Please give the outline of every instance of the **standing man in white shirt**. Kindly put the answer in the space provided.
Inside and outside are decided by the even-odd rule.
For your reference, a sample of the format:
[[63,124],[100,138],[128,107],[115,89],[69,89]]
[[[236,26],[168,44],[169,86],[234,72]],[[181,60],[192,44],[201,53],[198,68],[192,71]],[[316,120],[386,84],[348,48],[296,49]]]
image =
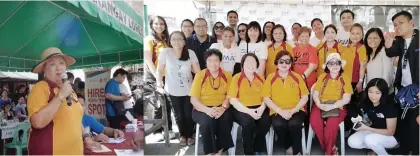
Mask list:
[[[393,16],[392,19],[396,35],[389,33],[385,35],[385,50],[388,57],[399,57],[394,85],[397,89],[413,84],[419,85],[419,30],[414,28],[414,22],[411,13],[405,11],[401,11]],[[408,109],[405,115],[404,119],[399,120],[396,134],[400,144],[400,153],[395,153],[399,155],[408,155],[411,150],[411,155],[419,155],[419,126],[416,120],[419,116],[419,111],[418,107],[413,109]],[[416,97],[420,98],[418,92]]]
[[354,20],[355,14],[350,10],[345,10],[340,13],[340,21],[342,25],[343,28],[338,30],[337,37],[337,41],[343,45],[343,46],[347,46],[349,43],[350,39],[350,29],[353,24],[354,24]]
[[233,28],[235,33],[234,35],[235,39],[234,42],[236,43],[238,40],[238,36],[237,25],[239,20],[238,17],[238,13],[236,11],[232,10],[228,12],[227,15],[227,19],[229,27]]
[[310,39],[310,43],[313,47],[317,47],[318,44],[325,41],[323,29],[324,29],[324,26],[322,20],[318,18],[314,18],[311,22],[312,31],[313,31],[315,35]]

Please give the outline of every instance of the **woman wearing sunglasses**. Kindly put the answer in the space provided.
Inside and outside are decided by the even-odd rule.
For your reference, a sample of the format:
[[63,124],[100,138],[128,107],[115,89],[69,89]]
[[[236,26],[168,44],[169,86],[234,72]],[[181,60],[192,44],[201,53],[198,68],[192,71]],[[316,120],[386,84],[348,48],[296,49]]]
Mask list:
[[246,38],[247,24],[243,23],[239,24],[237,28],[238,34],[238,40],[236,45],[239,46],[241,42],[246,42]]
[[340,58],[340,54],[336,53],[332,53],[327,56],[326,62],[323,66],[325,73],[321,74],[317,81],[315,85],[314,91],[312,95],[314,102],[316,105],[312,107],[310,118],[310,124],[318,139],[322,148],[325,152],[326,155],[338,155],[337,147],[334,145],[336,140],[338,129],[339,131],[339,124],[344,121],[344,119],[347,113],[346,109],[343,106],[349,103],[351,96],[353,93],[350,78],[347,76],[342,75],[344,66],[346,62]]
[[302,154],[301,138],[302,136],[301,131],[303,122],[306,115],[303,108],[307,102],[309,93],[303,79],[300,74],[290,71],[293,61],[291,54],[287,50],[283,50],[276,55],[275,64],[278,68],[278,70],[268,76],[264,84],[261,94],[264,100],[264,102],[270,109],[270,114],[273,127],[275,131],[285,142],[285,147],[289,149],[286,152],[287,155],[295,155]]
[[313,46],[309,44],[309,41],[311,33],[311,29],[307,27],[303,27],[299,29],[298,34],[298,41],[299,41],[294,48],[294,62],[293,71],[294,71],[299,74],[304,78],[308,88],[311,88],[312,86],[316,81],[316,74],[315,70],[317,69],[318,65],[318,59],[317,55],[316,50]]
[[220,43],[222,42],[223,29],[225,28],[225,25],[224,24],[220,22],[216,22],[213,26],[212,29],[213,27],[212,32],[212,36],[216,38],[219,44]]

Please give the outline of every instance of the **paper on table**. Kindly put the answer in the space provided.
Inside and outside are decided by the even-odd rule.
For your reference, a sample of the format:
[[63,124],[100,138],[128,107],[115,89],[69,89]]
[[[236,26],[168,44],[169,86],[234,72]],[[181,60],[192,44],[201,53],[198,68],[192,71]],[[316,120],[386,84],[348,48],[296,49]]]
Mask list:
[[92,151],[92,152],[96,153],[111,152],[111,150],[105,146],[103,145],[101,145],[101,149],[92,149],[88,147],[86,147]]
[[109,138],[108,142],[106,143],[114,144],[118,144],[123,142],[126,140],[123,138]]
[[114,149],[115,152],[117,156],[120,156],[133,155],[139,156],[144,155],[144,151],[142,150],[135,151],[131,149]]

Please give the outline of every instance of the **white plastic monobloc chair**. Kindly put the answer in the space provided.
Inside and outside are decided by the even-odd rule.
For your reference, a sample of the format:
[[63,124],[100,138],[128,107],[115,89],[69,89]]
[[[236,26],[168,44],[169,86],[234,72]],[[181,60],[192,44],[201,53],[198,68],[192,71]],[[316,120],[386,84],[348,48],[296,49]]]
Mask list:
[[[267,146],[268,150],[267,150],[268,152],[267,153],[268,155],[272,155],[273,154],[273,150],[274,136],[275,133],[273,128],[271,127],[270,126],[269,137],[269,145]],[[305,155],[306,154],[306,150],[305,137],[306,139],[305,133],[304,124],[302,124],[303,128],[302,129],[302,137],[301,141],[302,147],[302,155]]]
[[[345,154],[345,136],[344,131],[345,133],[344,126],[344,121],[340,123],[339,126],[341,145],[341,155],[344,156]],[[310,155],[311,150],[312,140],[315,137],[314,132],[311,126],[309,124],[308,138],[306,148],[307,148],[306,151],[307,152],[306,155]],[[314,86],[316,85],[313,85],[311,89],[310,104],[310,111],[312,108],[313,103],[313,99],[312,95],[314,92]]]

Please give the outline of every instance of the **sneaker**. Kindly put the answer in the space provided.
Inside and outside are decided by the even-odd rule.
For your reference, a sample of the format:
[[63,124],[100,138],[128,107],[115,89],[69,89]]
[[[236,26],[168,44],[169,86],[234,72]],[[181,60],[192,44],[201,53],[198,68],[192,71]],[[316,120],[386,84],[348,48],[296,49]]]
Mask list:
[[331,155],[335,156],[339,156],[340,155],[338,151],[338,149],[335,145],[333,148],[333,154]]
[[293,149],[294,148],[290,147],[286,150],[286,155],[293,155]]

